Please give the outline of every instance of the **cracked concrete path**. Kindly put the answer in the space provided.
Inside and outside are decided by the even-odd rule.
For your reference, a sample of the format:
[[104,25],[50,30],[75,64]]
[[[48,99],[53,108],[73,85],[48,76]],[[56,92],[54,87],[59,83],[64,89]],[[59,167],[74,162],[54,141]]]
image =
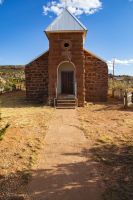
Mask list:
[[97,163],[91,160],[91,155],[89,151],[89,144],[82,131],[78,117],[77,110],[55,110],[55,113],[49,127],[45,140],[45,144],[43,152],[38,166],[33,172],[33,176],[32,180],[29,184],[28,188],[30,196],[32,200],[102,200],[102,184],[99,176],[97,171]]

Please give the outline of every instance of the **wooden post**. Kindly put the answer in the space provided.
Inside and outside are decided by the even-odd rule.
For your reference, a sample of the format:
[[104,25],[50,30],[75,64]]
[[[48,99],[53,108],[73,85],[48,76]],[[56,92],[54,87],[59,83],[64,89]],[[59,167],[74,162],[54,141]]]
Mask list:
[[112,98],[114,98],[114,94],[115,90],[113,87],[112,92]]
[[114,99],[114,89],[115,91],[114,87],[114,83],[115,71],[115,58],[113,61],[113,83],[112,96]]
[[128,108],[128,102],[127,95],[127,91],[125,91],[124,96],[124,107],[125,109]]
[[113,79],[114,81],[115,71],[115,58],[113,61]]

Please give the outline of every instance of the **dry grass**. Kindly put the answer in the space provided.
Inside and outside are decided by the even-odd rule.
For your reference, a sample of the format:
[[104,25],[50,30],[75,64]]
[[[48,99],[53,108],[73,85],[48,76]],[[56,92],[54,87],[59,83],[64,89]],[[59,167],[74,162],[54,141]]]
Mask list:
[[[19,182],[23,182],[21,178],[25,176],[26,171],[34,167],[35,164],[37,164],[37,161],[42,148],[46,141],[44,140],[49,121],[53,112],[53,109],[45,106],[36,105],[28,104],[25,100],[25,94],[22,92],[18,92],[14,93],[11,93],[0,96],[1,104],[1,110],[0,108],[1,116],[1,127],[8,123],[10,125],[6,131],[0,143],[1,148],[0,149],[0,187],[3,188],[3,196],[9,189],[11,192],[16,191],[15,186],[15,182],[19,180]],[[6,188],[5,186],[10,179],[11,183]],[[13,176],[15,178],[10,178]],[[1,188],[0,193],[1,195]],[[15,176],[12,175],[15,174]],[[18,177],[19,174],[19,178]]]
[[103,199],[106,200],[129,200],[133,199],[133,109],[124,110],[120,102],[114,101],[116,102],[110,101],[105,104],[88,104],[87,107],[79,109],[79,114],[83,129],[85,134],[89,141],[91,146],[90,150],[95,161],[99,162],[99,171],[100,171],[106,187]]

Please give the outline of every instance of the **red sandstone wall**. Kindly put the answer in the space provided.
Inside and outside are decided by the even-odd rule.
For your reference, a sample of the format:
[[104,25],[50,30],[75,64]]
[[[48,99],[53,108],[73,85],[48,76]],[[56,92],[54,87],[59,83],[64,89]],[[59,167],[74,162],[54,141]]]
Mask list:
[[62,44],[64,41],[68,41],[71,43],[71,47],[68,51],[70,57],[76,68],[76,73],[78,98],[79,106],[84,106],[84,100],[98,102],[107,100],[108,84],[108,68],[106,63],[100,59],[83,49],[83,38],[82,33],[65,33],[61,34],[57,33],[58,34],[51,34],[49,39],[50,41],[50,51],[44,54],[26,66],[25,70],[26,80],[26,89],[27,99],[30,100],[39,102],[43,101],[47,101],[48,97],[52,102],[55,97],[55,87],[57,80],[57,68],[59,64],[63,61],[68,61],[68,56],[66,56],[66,50],[62,49]]
[[103,61],[85,50],[84,49],[85,61],[85,99],[86,101],[99,102],[105,101],[107,100],[108,86],[108,68],[107,64]]
[[40,102],[47,101],[48,97],[48,58],[49,52],[47,52],[45,53],[34,61],[29,64],[25,67],[26,83],[26,92],[27,98],[28,100]]
[[51,102],[56,95],[55,89],[57,81],[57,68],[59,64],[63,61],[68,61],[68,58],[66,54],[66,50],[63,47],[63,43],[66,41],[70,42],[70,49],[68,49],[68,53],[71,60],[74,64],[76,68],[77,88],[78,86],[77,90],[78,102],[79,106],[83,106],[84,104],[85,93],[84,88],[85,90],[84,73],[84,60],[83,41],[83,33],[51,33],[49,36],[49,65],[48,69],[49,77],[49,99]]

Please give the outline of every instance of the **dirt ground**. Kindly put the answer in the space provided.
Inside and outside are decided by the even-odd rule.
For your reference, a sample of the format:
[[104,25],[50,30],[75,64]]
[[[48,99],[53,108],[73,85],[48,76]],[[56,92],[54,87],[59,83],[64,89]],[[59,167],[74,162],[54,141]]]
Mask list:
[[88,200],[88,198],[94,200],[102,200],[103,185],[97,169],[97,163],[92,160],[89,152],[88,151],[88,142],[80,125],[80,122],[78,118],[77,110],[56,110],[50,124],[49,129],[46,135],[45,142],[46,143],[39,163],[38,168],[36,168],[32,171],[33,179],[29,183],[28,187],[28,191],[30,199],[39,200],[75,200]]
[[89,104],[84,108],[79,108],[75,110],[57,110],[41,105],[34,105],[26,102],[24,93],[19,92],[12,94],[11,93],[0,96],[2,120],[1,119],[0,124],[3,128],[6,124],[10,124],[0,142],[0,200],[45,200],[74,200],[72,199],[81,200],[129,200],[133,199],[133,108],[125,110],[120,102],[111,100],[107,103],[99,104]]
[[[0,199],[4,200],[10,198],[8,197],[20,192],[20,187],[24,185],[28,180],[30,175],[27,171],[29,171],[37,162],[41,150],[44,145],[44,140],[46,133],[47,128],[48,130],[48,123],[50,120],[54,109],[45,106],[35,105],[30,104],[25,101],[25,96],[24,92],[18,92],[14,93],[10,93],[0,96],[0,102],[1,100],[0,106],[1,118],[0,125],[4,127],[7,123],[9,126],[5,132],[4,136],[0,142]],[[15,196],[14,199],[15,200]]]
[[103,200],[129,200],[133,199],[133,108],[129,108],[128,110],[124,110],[123,106],[120,102],[116,101],[110,99],[108,103],[104,104],[87,104],[87,107],[78,109],[81,122],[84,133],[90,144],[90,152],[92,153],[93,159],[99,163],[99,171],[105,184],[105,190],[103,196]]

